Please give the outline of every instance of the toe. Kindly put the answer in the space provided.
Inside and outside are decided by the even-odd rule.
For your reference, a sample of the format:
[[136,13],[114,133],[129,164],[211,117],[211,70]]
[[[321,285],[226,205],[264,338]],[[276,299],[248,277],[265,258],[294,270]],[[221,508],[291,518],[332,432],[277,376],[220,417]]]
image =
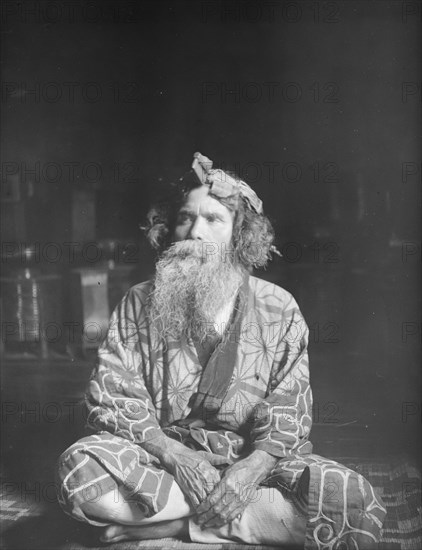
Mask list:
[[110,526],[106,528],[105,528],[101,536],[100,537],[100,541],[106,543],[116,542],[117,541],[121,539],[120,534],[120,527],[118,526]]

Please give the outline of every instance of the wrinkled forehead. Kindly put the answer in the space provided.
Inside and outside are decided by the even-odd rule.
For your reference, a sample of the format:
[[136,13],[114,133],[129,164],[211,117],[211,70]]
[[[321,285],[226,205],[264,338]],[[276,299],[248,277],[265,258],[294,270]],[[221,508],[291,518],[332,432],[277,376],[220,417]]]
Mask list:
[[208,185],[203,185],[191,189],[187,194],[181,206],[180,211],[188,211],[197,214],[209,214],[211,213],[220,215],[226,218],[234,216],[234,210],[225,205],[213,195],[211,190]]

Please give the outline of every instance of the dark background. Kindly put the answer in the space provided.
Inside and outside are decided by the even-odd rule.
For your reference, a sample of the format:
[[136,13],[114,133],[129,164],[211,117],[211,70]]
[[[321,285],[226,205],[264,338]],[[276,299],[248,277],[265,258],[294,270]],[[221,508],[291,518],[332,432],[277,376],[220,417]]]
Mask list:
[[[255,188],[275,226],[278,245],[284,256],[259,275],[292,291],[310,327],[311,372],[315,398],[316,445],[323,429],[343,428],[331,436],[332,454],[342,454],[336,446],[345,432],[366,440],[361,452],[382,444],[389,451],[418,453],[420,437],[420,289],[419,285],[420,73],[420,4],[416,2],[386,1],[304,2],[76,2],[73,16],[67,11],[65,2],[8,2],[3,11],[2,162],[2,238],[4,243],[48,243],[95,242],[110,238],[135,244],[139,261],[133,265],[136,281],[150,276],[154,260],[142,243],[138,225],[159,182],[178,178],[189,169],[194,151],[200,151],[223,167],[235,170]],[[88,372],[50,358],[47,362],[5,362],[3,400],[21,402],[31,396],[43,402],[78,394],[69,384],[81,389]],[[41,273],[59,273],[63,280],[60,322],[72,320],[72,291],[67,278],[74,265],[64,254],[57,262],[40,259]],[[1,261],[8,275],[16,268],[6,247]],[[58,427],[41,419],[41,425],[51,431]],[[62,437],[70,441],[74,435],[68,428]],[[20,446],[12,442],[8,447],[12,455]],[[18,423],[8,416],[14,434]],[[68,165],[75,162],[73,176]]]

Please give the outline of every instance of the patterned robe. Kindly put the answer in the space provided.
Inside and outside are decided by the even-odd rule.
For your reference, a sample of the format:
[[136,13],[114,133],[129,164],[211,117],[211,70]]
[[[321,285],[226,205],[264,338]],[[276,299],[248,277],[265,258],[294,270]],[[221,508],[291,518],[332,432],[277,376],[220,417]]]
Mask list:
[[166,503],[173,477],[139,445],[163,433],[195,449],[209,451],[226,457],[228,465],[259,448],[280,459],[263,485],[276,488],[298,503],[308,500],[305,549],[359,549],[375,547],[386,511],[381,500],[367,480],[357,473],[335,462],[313,454],[309,438],[312,422],[312,402],[307,351],[308,330],[294,298],[282,288],[251,276],[246,276],[224,338],[203,368],[200,363],[194,342],[190,339],[162,341],[149,324],[145,308],[152,282],[141,283],[129,291],[112,315],[107,336],[99,351],[99,359],[87,390],[88,425],[94,434],[77,442],[64,453],[59,462],[59,500],[64,509],[78,519],[88,522],[77,506],[99,489],[108,490],[117,482],[129,489],[134,499],[148,517],[160,511]]

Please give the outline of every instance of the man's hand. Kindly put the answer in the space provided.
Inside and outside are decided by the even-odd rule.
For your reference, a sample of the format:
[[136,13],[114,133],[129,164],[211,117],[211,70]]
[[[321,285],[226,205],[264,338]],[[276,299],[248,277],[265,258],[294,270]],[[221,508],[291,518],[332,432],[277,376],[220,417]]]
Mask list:
[[180,488],[196,509],[214,489],[220,481],[220,473],[215,466],[227,464],[227,460],[223,457],[202,451],[196,451],[188,448],[182,445],[173,455],[167,468],[173,475]]
[[173,475],[181,490],[196,509],[200,503],[204,501],[207,496],[215,487],[220,481],[220,473],[215,466],[226,465],[231,461],[221,456],[203,451],[196,451],[189,448],[181,443],[163,435],[143,443],[142,447],[148,452],[159,459],[161,465],[165,467],[167,471]]
[[234,520],[238,516],[242,514],[248,504],[255,498],[258,486],[261,481],[265,479],[277,462],[277,458],[273,457],[266,452],[256,450],[250,456],[243,459],[232,465],[225,470],[223,478],[213,491],[201,505],[197,508],[198,522],[203,528],[214,527],[219,527]]

